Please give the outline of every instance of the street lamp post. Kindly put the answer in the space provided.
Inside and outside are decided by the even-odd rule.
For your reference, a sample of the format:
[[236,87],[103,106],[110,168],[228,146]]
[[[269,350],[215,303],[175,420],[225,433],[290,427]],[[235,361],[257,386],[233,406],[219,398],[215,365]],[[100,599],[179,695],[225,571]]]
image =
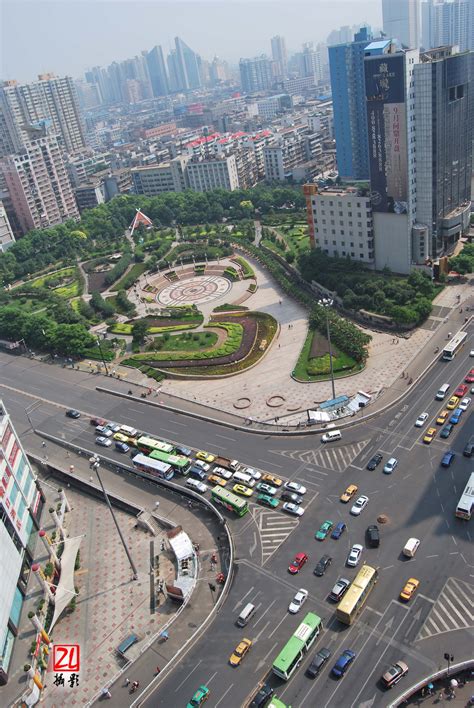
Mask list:
[[449,678],[450,666],[452,661],[453,663],[454,659],[454,656],[451,654],[447,652],[445,654],[444,652],[444,657],[448,664],[447,671],[447,678]]
[[329,349],[330,365],[330,371],[332,390],[332,394],[333,400],[336,398],[334,376],[333,365],[333,360],[331,343],[330,332],[329,317],[328,313],[329,309],[333,304],[333,300],[329,298],[323,298],[318,301],[318,304],[324,308],[326,316],[327,336]]
[[109,373],[106,362],[105,361],[101,345],[100,339],[98,336],[97,339],[96,339],[99,350],[106,373],[107,377],[109,374]]

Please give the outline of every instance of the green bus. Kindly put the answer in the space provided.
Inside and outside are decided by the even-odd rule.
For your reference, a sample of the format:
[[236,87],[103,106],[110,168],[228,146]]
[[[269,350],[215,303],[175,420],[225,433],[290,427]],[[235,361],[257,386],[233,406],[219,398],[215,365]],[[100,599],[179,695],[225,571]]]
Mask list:
[[267,706],[267,708],[292,708],[292,706],[291,705],[287,706],[288,705],[284,703],[275,696],[273,696],[270,702]]
[[159,451],[167,453],[171,453],[174,451],[174,447],[170,443],[166,443],[162,441],[145,436],[140,436],[137,441],[136,446],[139,450],[141,452],[145,454],[149,454],[154,451]]
[[322,619],[317,615],[309,612],[274,661],[272,669],[275,674],[284,680],[288,680],[300,665],[306,653],[318,636],[323,626]]
[[211,491],[211,497],[214,502],[223,506],[227,509],[234,512],[241,517],[246,514],[249,510],[248,504],[246,500],[219,486],[215,486]]
[[183,475],[187,475],[189,471],[191,465],[191,461],[189,458],[182,455],[170,454],[161,451],[155,450],[148,456],[151,458],[172,466],[175,471]]

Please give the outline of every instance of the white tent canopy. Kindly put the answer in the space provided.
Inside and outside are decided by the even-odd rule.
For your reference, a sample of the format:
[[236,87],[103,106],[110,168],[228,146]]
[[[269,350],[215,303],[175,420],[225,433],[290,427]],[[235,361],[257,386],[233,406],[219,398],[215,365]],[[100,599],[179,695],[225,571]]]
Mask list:
[[182,531],[175,536],[171,538],[168,535],[168,539],[176,558],[178,562],[189,558],[193,556],[193,548],[192,543],[188,535],[183,531]]
[[72,538],[67,538],[63,540],[64,547],[61,557],[61,570],[59,582],[56,587],[55,600],[55,609],[53,618],[49,630],[50,633],[63,611],[71,601],[76,594],[74,582],[74,568],[77,555],[83,536],[79,536]]

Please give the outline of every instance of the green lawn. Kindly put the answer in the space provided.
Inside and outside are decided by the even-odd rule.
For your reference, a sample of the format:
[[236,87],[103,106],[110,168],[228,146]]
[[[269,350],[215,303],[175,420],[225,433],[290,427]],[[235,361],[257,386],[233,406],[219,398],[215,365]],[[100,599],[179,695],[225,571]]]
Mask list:
[[[294,378],[299,381],[312,382],[328,380],[330,377],[330,358],[328,352],[318,357],[311,357],[311,350],[314,336],[322,337],[319,333],[309,330],[293,373]],[[337,378],[357,372],[364,368],[364,364],[358,364],[355,360],[332,345],[334,378]]]
[[134,264],[128,273],[121,277],[110,289],[112,292],[117,292],[123,289],[129,289],[148,268],[146,262]]
[[216,332],[198,332],[194,333],[185,333],[166,336],[160,336],[155,338],[153,344],[146,348],[150,351],[158,350],[163,353],[168,352],[192,352],[213,347],[216,343],[218,338]]

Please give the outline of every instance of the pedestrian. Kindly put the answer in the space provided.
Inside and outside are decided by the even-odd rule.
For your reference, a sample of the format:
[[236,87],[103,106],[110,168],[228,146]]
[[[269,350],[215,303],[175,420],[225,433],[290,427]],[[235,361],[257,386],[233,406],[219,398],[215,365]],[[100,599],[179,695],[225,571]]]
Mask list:
[[90,476],[89,479],[90,483],[94,482],[93,481],[93,476]]
[[44,441],[42,441],[42,447],[45,448],[46,446],[46,442]]
[[70,458],[70,454],[68,450],[66,453],[66,458]]
[[125,678],[125,687],[128,687],[129,683],[130,685],[130,680],[129,678]]
[[74,473],[74,465],[70,465],[70,473]]
[[159,674],[161,670],[159,666],[157,666],[155,672],[156,670],[156,675],[158,675]]

